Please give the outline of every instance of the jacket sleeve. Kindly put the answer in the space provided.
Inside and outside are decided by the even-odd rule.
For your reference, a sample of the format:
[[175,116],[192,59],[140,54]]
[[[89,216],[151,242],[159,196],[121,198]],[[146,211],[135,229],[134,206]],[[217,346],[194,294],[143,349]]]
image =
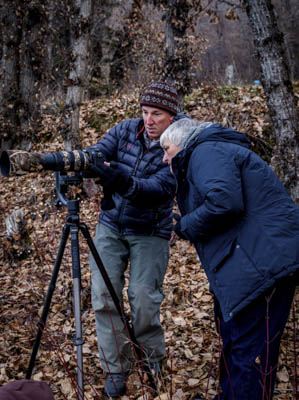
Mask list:
[[[158,207],[165,202],[167,202],[173,199],[175,194],[176,184],[175,180],[169,169],[168,165],[163,164],[161,159],[161,165],[154,174],[143,178],[134,176],[131,177],[133,183],[127,193],[122,195],[123,197],[128,199],[138,207],[143,207],[147,208]],[[141,119],[125,120],[114,127],[96,144],[87,149],[95,149],[101,151],[107,161],[115,161],[121,163],[118,157],[119,147],[124,143],[125,145],[125,132],[136,131],[136,125]],[[128,169],[126,165],[123,165],[124,169]]]
[[108,131],[104,137],[99,141],[95,144],[87,148],[90,150],[92,149],[96,150],[101,151],[107,161],[116,160],[118,146],[122,130],[123,130],[123,125],[127,122],[125,121],[118,124]]
[[156,207],[169,201],[174,199],[176,187],[176,182],[174,177],[171,173],[167,164],[158,170],[155,174],[145,178],[132,177],[133,181],[133,185],[130,191],[123,197],[130,199],[132,203],[136,203],[138,207],[142,207],[149,208]]
[[235,161],[234,153],[229,146],[213,142],[200,145],[194,150],[189,162],[187,174],[187,178],[189,182],[190,188],[189,194],[195,197],[189,200],[190,205],[195,203],[195,208],[181,218],[181,230],[192,242],[196,242],[205,238],[225,231],[234,225],[243,212],[244,208],[241,174],[240,170]]

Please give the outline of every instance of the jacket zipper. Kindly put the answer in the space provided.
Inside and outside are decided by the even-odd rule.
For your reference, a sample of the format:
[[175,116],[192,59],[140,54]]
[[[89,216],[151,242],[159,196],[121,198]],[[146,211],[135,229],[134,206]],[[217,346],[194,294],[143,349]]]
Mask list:
[[[138,166],[139,165],[144,153],[142,148],[141,146],[141,151],[140,151],[136,162],[135,165],[133,172],[131,175],[132,177],[136,175],[136,173]],[[119,218],[120,226],[122,226],[121,220],[122,220],[123,213],[127,199],[125,199],[123,198],[121,205]],[[122,228],[120,231],[120,234],[122,234],[123,230]]]

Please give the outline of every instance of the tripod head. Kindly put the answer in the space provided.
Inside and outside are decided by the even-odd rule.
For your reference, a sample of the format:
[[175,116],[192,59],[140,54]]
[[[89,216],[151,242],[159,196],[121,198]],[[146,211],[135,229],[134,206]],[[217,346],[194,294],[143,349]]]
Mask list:
[[[74,187],[78,187],[82,184],[83,180],[83,178],[81,174],[77,172],[73,175],[67,175],[67,173],[65,172],[57,171],[55,172],[56,184],[56,191],[58,198],[55,202],[56,207],[60,207],[63,205],[67,206],[69,200],[66,195],[70,193],[70,192],[69,188]],[[71,192],[71,196],[73,196],[76,194]]]

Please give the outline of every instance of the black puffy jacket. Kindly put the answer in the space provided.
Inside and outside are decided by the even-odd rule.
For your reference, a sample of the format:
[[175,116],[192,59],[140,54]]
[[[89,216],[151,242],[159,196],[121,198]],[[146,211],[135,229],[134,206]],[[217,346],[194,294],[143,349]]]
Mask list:
[[101,151],[107,161],[116,161],[129,171],[133,181],[133,186],[128,193],[122,196],[116,193],[113,196],[115,207],[110,210],[102,210],[99,217],[99,221],[105,225],[118,232],[123,234],[152,235],[161,237],[166,239],[170,238],[172,227],[172,219],[171,217],[176,185],[175,180],[169,169],[169,166],[162,161],[163,155],[163,151],[158,142],[149,149],[145,147],[143,134],[144,128],[143,119],[130,119],[122,122],[111,129],[98,143],[91,147]]

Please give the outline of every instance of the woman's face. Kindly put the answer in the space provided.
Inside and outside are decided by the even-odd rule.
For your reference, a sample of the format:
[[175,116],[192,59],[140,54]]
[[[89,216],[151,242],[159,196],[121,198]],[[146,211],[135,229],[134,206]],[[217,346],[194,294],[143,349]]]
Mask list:
[[176,154],[180,151],[181,151],[181,147],[172,143],[167,139],[166,139],[163,145],[164,154],[163,161],[164,163],[168,163],[168,165],[171,165],[171,161]]

